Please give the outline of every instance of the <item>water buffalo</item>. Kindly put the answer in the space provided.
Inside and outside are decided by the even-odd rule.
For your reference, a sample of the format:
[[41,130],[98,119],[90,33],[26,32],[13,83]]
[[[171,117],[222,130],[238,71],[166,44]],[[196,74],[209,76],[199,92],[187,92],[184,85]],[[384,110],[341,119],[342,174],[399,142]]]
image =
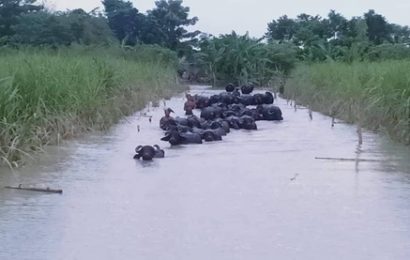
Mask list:
[[231,83],[229,83],[225,88],[226,92],[233,92],[235,90],[235,86]]
[[[213,131],[217,134],[221,136],[223,136],[227,135],[228,132],[229,134],[229,124],[221,119],[220,120],[210,121],[208,121],[202,124],[202,128],[207,130],[209,129]],[[228,128],[228,130],[225,129]]]
[[255,108],[250,109],[248,108],[244,108],[239,115],[240,116],[248,116],[252,117],[255,121],[262,120],[263,120],[263,116],[260,114],[259,110]]
[[240,103],[241,104],[233,104],[228,106],[228,109],[232,111],[234,111],[234,112],[239,114],[241,111],[245,109],[245,105],[244,105]]
[[222,113],[223,113],[223,109],[217,106],[213,105],[214,106],[204,108],[201,112],[200,117],[206,120],[213,120],[217,118],[221,117]]
[[270,92],[265,92],[264,98],[263,99],[263,103],[268,105],[269,104],[273,104],[274,102],[274,97],[272,93]]
[[220,102],[228,105],[230,104],[237,103],[237,97],[238,96],[234,95],[234,91],[233,93],[228,93],[224,92],[226,93],[222,93],[218,96],[220,96],[220,100],[219,100]]
[[226,120],[228,123],[230,128],[236,129],[240,129],[241,127],[241,123],[239,117],[235,116],[230,116],[226,118]]
[[206,129],[208,130],[204,130],[201,135],[201,138],[207,142],[217,141],[221,141],[222,140],[222,136],[216,132],[217,131],[210,129]]
[[193,127],[200,127],[201,123],[201,120],[195,115],[191,115],[187,117],[188,126],[192,128]]
[[165,156],[165,151],[162,149],[161,149],[159,145],[153,145],[153,146],[155,149],[155,153],[154,158],[164,158]]
[[242,95],[243,94],[248,94],[252,93],[253,89],[254,91],[254,86],[252,85],[243,85],[241,88]]
[[272,105],[260,105],[256,108],[262,116],[263,120],[271,121],[278,120],[276,121],[283,120],[282,113],[279,107]]
[[[227,133],[231,132],[230,131],[230,127],[228,122],[227,121],[227,120],[220,118],[219,118],[214,121],[214,122],[218,122],[219,123],[218,127],[220,127]],[[213,126],[211,123],[211,130]]]
[[219,95],[214,95],[210,96],[210,97],[208,101],[208,105],[210,105],[221,102],[221,96]]
[[255,105],[255,99],[253,95],[251,95],[245,94],[247,95],[243,95],[238,98],[240,103],[244,105],[244,106]]
[[177,131],[181,133],[191,132],[192,130],[192,128],[188,126],[180,125],[171,125],[166,129],[166,133],[173,131]]
[[139,159],[141,158],[145,161],[149,161],[153,159],[154,158],[156,154],[156,150],[153,146],[145,145],[144,146],[140,145],[134,149],[136,153],[133,158],[135,159]]
[[175,118],[174,119],[174,120],[177,125],[188,126],[189,124],[189,120],[187,118],[181,117],[177,117]]
[[208,106],[209,98],[204,96],[198,95],[196,95],[193,97],[195,102],[195,107],[199,109],[200,109],[204,108]]
[[250,116],[244,115],[246,116],[241,116],[239,119],[240,124],[240,128],[248,130],[257,130],[257,126],[254,119]]
[[165,137],[161,138],[162,141],[168,141],[171,145],[190,144],[200,144],[202,143],[202,139],[200,135],[196,133],[187,132],[185,133],[181,133],[176,130],[172,130],[168,132],[167,132]]
[[265,94],[257,93],[253,95],[253,96],[254,105],[260,105],[264,104],[266,97],[266,95]]

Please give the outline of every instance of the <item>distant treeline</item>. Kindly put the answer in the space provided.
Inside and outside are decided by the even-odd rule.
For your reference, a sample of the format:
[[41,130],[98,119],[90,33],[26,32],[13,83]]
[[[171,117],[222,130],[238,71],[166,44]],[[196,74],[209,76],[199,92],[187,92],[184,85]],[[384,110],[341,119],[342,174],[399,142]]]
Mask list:
[[231,82],[239,84],[249,83],[259,85],[275,85],[280,87],[291,70],[299,62],[313,62],[336,61],[352,63],[358,61],[379,61],[395,59],[410,59],[410,29],[406,26],[389,23],[385,17],[371,10],[360,17],[354,17],[349,20],[332,9],[326,18],[305,14],[301,14],[293,19],[285,15],[269,23],[267,32],[261,39],[250,38],[247,34],[243,36],[238,35],[234,32],[217,37],[211,36],[202,37],[199,43],[200,51],[193,56],[188,66],[192,72],[190,76],[196,79],[204,78],[216,84]]
[[[392,54],[394,58],[398,58],[402,55],[397,55],[397,51],[401,53],[409,47],[410,37],[410,30],[408,26],[402,26],[395,24],[388,23],[385,17],[377,13],[373,10],[370,10],[361,17],[354,17],[349,20],[332,9],[326,18],[304,14],[298,15],[296,19],[291,19],[285,15],[274,21],[268,24],[268,32],[265,34],[269,42],[285,43],[291,43],[299,48],[299,58],[303,60],[317,61],[321,61],[330,59],[335,60],[348,61],[368,59],[387,58],[388,52]],[[406,51],[405,57],[409,57],[410,52]],[[394,44],[396,49],[391,48]],[[372,48],[376,46],[380,46],[377,48]]]
[[104,12],[100,12],[96,9],[90,12],[78,9],[61,12],[52,12],[48,10],[36,0],[1,0],[0,5],[0,44],[13,46],[22,45],[47,46],[57,47],[63,45],[68,46],[73,44],[96,45],[123,44],[121,45],[155,44],[179,52],[182,56],[185,49],[190,48],[199,32],[188,32],[184,27],[194,25],[198,19],[188,17],[189,8],[183,6],[181,0],[162,0],[154,2],[156,6],[145,14],[140,12],[129,1],[115,0],[103,0]]

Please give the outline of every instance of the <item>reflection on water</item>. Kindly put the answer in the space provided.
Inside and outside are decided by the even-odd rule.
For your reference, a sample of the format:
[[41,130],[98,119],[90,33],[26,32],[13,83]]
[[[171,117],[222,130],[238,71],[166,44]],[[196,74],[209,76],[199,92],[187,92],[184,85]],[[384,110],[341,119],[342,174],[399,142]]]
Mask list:
[[[0,189],[0,259],[410,259],[410,150],[372,133],[363,132],[363,145],[359,145],[355,126],[340,124],[331,129],[331,118],[288,105],[285,100],[279,100],[285,119],[282,123],[258,122],[258,132],[233,131],[221,142],[172,148],[159,140],[163,132],[157,127],[164,103],[160,102],[161,107],[148,109],[129,118],[106,134],[94,134],[57,148],[50,148],[50,153],[35,165],[11,172],[1,169],[0,185],[33,184],[44,184],[65,189],[63,195],[46,194]],[[135,145],[157,143],[166,148],[166,158],[146,163],[132,160]],[[182,116],[183,94],[165,103]],[[315,157],[352,158],[357,161],[315,160]],[[197,87],[192,92],[209,94],[213,92]]]

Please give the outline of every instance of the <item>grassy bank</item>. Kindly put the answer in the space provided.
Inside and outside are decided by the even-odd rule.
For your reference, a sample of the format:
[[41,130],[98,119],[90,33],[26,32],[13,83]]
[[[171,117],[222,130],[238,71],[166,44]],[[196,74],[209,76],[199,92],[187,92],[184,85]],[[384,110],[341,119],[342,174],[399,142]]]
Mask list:
[[177,80],[175,61],[173,54],[167,51],[150,47],[140,47],[136,49],[124,51],[120,49],[82,49],[84,48],[56,50],[17,50],[4,49],[0,50],[0,164],[6,164],[15,166],[25,158],[39,150],[45,145],[76,136],[86,131],[105,129],[117,122],[122,116],[127,115],[142,107],[148,102],[162,97],[169,96],[182,89]]
[[285,88],[285,95],[301,103],[308,105],[313,109],[345,120],[349,122],[354,122],[371,129],[386,132],[394,139],[407,144],[410,144],[410,61],[386,61],[378,63],[356,63],[352,64],[332,63],[327,63],[307,65],[301,65],[294,71]]

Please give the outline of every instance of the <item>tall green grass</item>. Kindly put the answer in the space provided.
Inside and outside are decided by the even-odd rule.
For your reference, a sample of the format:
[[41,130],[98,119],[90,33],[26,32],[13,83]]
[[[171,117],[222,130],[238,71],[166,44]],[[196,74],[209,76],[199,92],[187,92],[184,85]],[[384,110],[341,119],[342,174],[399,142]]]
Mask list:
[[16,165],[23,159],[47,144],[56,143],[65,138],[70,138],[90,129],[105,129],[118,121],[122,116],[127,115],[142,107],[148,102],[162,97],[171,95],[177,91],[182,89],[176,77],[176,68],[173,59],[162,54],[170,55],[166,51],[162,53],[153,51],[147,47],[147,52],[154,56],[148,57],[143,50],[99,49],[68,49],[55,51],[47,50],[17,50],[4,49],[0,50],[0,164]]
[[307,65],[301,65],[294,71],[285,88],[285,96],[294,99],[298,102],[310,105],[314,109],[351,122],[355,122],[372,129],[387,132],[391,137],[404,143],[410,144],[410,60],[402,61],[385,61],[376,63],[366,62],[349,64],[341,63],[327,63]]

